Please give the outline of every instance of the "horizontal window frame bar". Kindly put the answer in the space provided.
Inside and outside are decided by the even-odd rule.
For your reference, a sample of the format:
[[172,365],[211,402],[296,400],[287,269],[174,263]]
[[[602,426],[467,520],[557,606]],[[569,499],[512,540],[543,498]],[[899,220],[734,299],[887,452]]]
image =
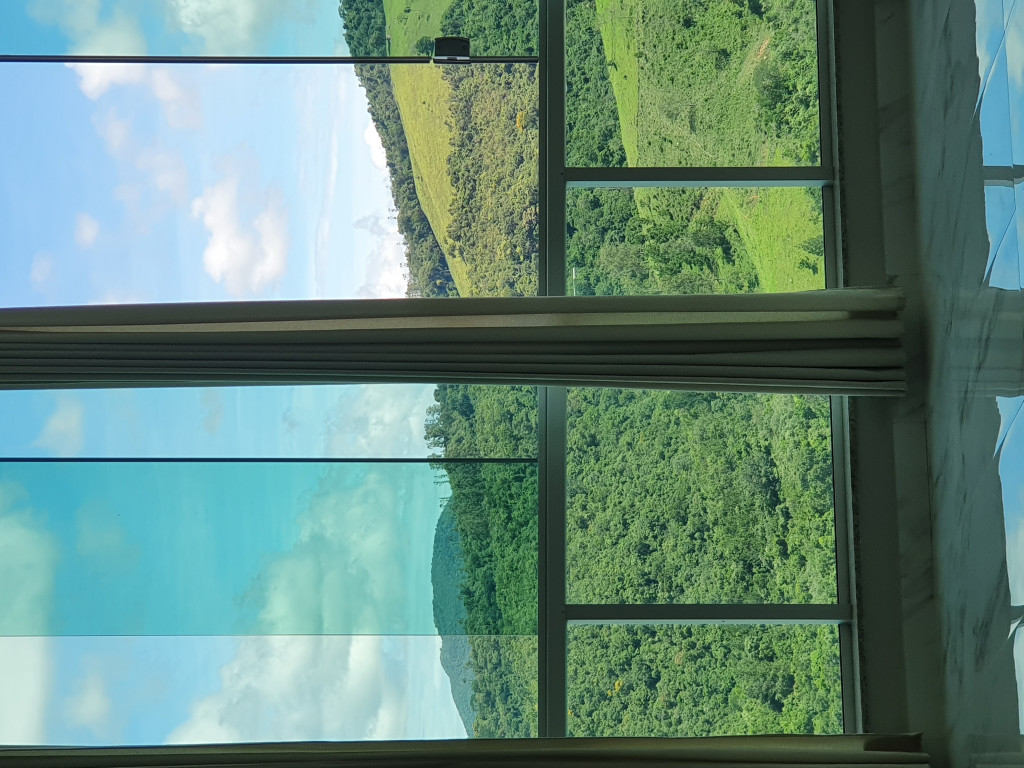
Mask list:
[[566,188],[614,188],[655,187],[678,188],[729,187],[804,187],[819,188],[833,186],[834,178],[831,170],[818,166],[799,167],[784,166],[780,167],[710,167],[666,168],[650,167],[593,168],[566,167],[565,172]]
[[1013,186],[1024,181],[1024,165],[1018,164],[1003,166],[984,165],[982,169],[982,173],[984,186]]
[[847,624],[853,621],[853,611],[849,604],[661,604],[654,605],[566,604],[565,613],[568,625],[665,624],[733,624],[744,625],[767,624]]
[[[0,57],[0,64],[10,63],[117,64],[312,64],[435,64],[432,57],[416,56],[370,57],[320,56],[162,56],[152,55],[130,56],[56,55],[28,55],[4,54]],[[472,56],[469,60],[456,62],[438,61],[437,65],[492,64],[540,64],[539,56]]]

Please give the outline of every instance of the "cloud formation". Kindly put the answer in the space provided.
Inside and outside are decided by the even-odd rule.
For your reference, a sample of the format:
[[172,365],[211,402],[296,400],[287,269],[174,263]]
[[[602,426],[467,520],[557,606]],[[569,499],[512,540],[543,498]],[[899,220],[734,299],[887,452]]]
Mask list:
[[[115,87],[128,86],[144,86],[160,104],[164,119],[173,129],[199,129],[203,123],[202,106],[197,88],[189,84],[166,67],[156,67],[149,64],[90,62],[72,62],[65,65],[77,73],[81,92],[92,101],[97,101]],[[120,143],[117,135],[105,135],[102,130],[111,128],[108,117],[108,126],[98,127],[113,155]],[[128,127],[114,125],[114,129]]]
[[73,395],[62,393],[56,396],[56,407],[32,445],[63,458],[74,457],[81,453],[84,437],[84,409],[80,400]]
[[387,166],[387,162],[386,153],[375,125],[371,120],[367,125],[364,131],[364,140],[369,148],[371,161],[380,170],[386,170]]
[[147,73],[147,66],[142,64],[116,63],[73,62],[65,65],[77,73],[79,77],[79,87],[83,94],[91,100],[97,100],[115,86],[138,84],[145,81]]
[[81,213],[76,217],[74,233],[74,238],[77,245],[84,249],[91,248],[95,243],[99,235],[100,229],[98,221],[93,217],[85,213]]
[[210,55],[257,55],[266,53],[266,40],[274,26],[285,20],[314,21],[317,3],[313,0],[168,0],[168,8],[172,23],[187,34],[200,38],[203,42],[203,53]]
[[[46,713],[52,685],[53,665],[50,639],[43,637],[0,637],[0,745],[42,745],[47,743]],[[0,531],[4,525],[0,516]]]
[[412,457],[421,458],[428,455],[424,435],[424,415],[428,407],[433,404],[433,385],[408,384],[376,384],[357,386],[355,398],[342,395],[326,421],[325,456],[364,457],[386,456],[398,458]]
[[0,484],[0,635],[44,635],[48,633],[53,600],[54,579],[58,556],[58,550],[52,535],[47,531],[32,510],[26,506],[26,495],[21,489],[10,484]]
[[66,706],[67,718],[71,724],[88,729],[96,738],[103,738],[110,730],[111,701],[107,691],[105,678],[97,670],[89,670],[79,682],[73,694],[67,699]]
[[37,253],[33,258],[30,270],[30,279],[33,287],[39,290],[43,290],[50,282],[54,274],[54,266],[52,258],[47,253]]
[[354,228],[364,230],[374,237],[375,243],[364,262],[364,280],[355,293],[358,298],[374,299],[404,297],[408,284],[405,241],[398,229],[396,220],[376,213],[362,218],[353,223]]
[[[259,618],[254,631],[270,635],[241,637],[235,658],[222,669],[220,690],[195,702],[189,720],[171,733],[168,742],[179,743],[296,740],[343,740],[462,737],[464,731],[439,662],[439,638],[403,636],[403,632],[429,634],[433,628],[429,597],[429,543],[418,556],[407,541],[422,539],[423,532],[409,529],[418,524],[429,532],[433,527],[424,500],[417,497],[423,479],[414,468],[376,472],[336,466],[326,471],[307,509],[298,517],[300,535],[291,549],[269,561],[247,598],[257,605]],[[422,568],[426,595],[411,596],[409,583]]]
[[101,0],[29,0],[28,13],[39,22],[57,27],[69,38],[69,53],[76,55],[120,55],[125,56],[144,55],[146,51],[145,38],[136,18],[128,14],[124,6],[116,6],[109,14],[101,15],[102,5]]
[[[44,636],[49,634],[58,551],[54,538],[30,508],[24,490],[12,484],[0,484],[0,744],[42,744],[46,742],[46,713],[50,694],[53,666],[49,640]],[[32,635],[32,637],[12,637],[12,635]]]
[[221,670],[221,690],[196,702],[189,720],[169,734],[168,743],[224,743],[254,741],[347,740],[402,738],[407,705],[401,690],[389,678],[384,637],[332,637],[274,636],[241,638],[236,657]]
[[[240,200],[240,176],[232,173],[212,187],[206,188],[201,196],[192,202],[192,215],[201,220],[209,233],[209,240],[203,256],[204,269],[215,282],[224,285],[231,295],[240,298],[261,294],[276,284],[286,273],[289,247],[288,216],[281,191],[270,186],[257,196],[262,202]],[[259,211],[246,221],[242,211],[247,208],[255,208]]]
[[153,149],[140,151],[135,159],[135,167],[146,175],[156,189],[169,195],[176,203],[183,204],[188,200],[188,173],[184,160],[179,153]]
[[[408,596],[407,574],[412,566],[410,556],[397,557],[408,546],[409,530],[402,522],[405,505],[416,506],[407,494],[415,492],[406,481],[405,470],[369,471],[354,485],[352,468],[331,467],[325,473],[308,509],[297,518],[300,534],[292,549],[269,562],[254,584],[248,598],[259,607],[257,632],[271,634],[387,634],[408,632],[414,621]],[[417,629],[432,631],[432,619],[428,617]]]

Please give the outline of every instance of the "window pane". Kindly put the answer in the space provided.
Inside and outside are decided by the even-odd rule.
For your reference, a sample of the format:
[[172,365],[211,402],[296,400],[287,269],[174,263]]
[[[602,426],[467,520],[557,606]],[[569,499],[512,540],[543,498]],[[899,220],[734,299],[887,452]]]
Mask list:
[[829,401],[826,397],[692,392],[570,389],[568,410],[567,589],[570,603],[835,603],[837,596]]
[[20,120],[7,122],[0,157],[0,251],[9,255],[0,267],[0,306],[23,306],[230,300],[534,294],[537,286],[537,112],[535,65],[420,66],[416,65],[217,65],[6,64],[0,67],[0,94]]
[[[4,519],[40,545],[6,561],[16,572],[45,574],[53,599],[31,599],[31,612],[5,612],[0,635],[347,634],[435,634],[438,622],[447,634],[528,634],[536,630],[537,503],[535,462],[448,465],[444,468],[416,462],[61,462],[27,461],[0,464]],[[445,555],[432,570],[436,530]],[[20,539],[4,528],[6,545]],[[432,605],[449,613],[451,620],[435,614]]]
[[72,746],[104,746],[299,741],[463,738],[472,733],[475,711],[461,712],[455,704],[461,694],[449,679],[442,649],[451,638],[432,636],[289,636],[0,638],[0,663],[4,670],[3,703],[16,717],[5,717],[0,744]]
[[535,458],[537,454],[537,401],[535,388],[470,385],[375,384],[338,386],[246,387],[37,391],[8,391],[0,394],[0,414],[5,428],[0,433],[0,457],[13,458],[340,458]]
[[843,732],[838,634],[836,626],[739,626],[735,625],[617,626],[570,626],[568,635],[569,729],[572,736],[705,736],[792,733],[838,734]]
[[819,162],[819,120],[815,12],[814,0],[767,0],[743,5],[726,0],[569,0],[567,8],[567,85],[568,163],[581,166],[768,166],[813,165]]
[[823,215],[821,191],[814,188],[645,188],[576,188],[567,190],[567,282],[571,295],[689,294],[805,291],[825,288]]
[[[186,460],[5,460],[0,465],[0,592],[9,597],[0,619],[0,709],[25,711],[25,719],[0,727],[0,743],[95,744],[537,735],[537,534],[536,390],[522,387],[377,385],[2,393],[2,456],[170,456]],[[301,461],[309,457],[418,457],[420,461]],[[191,456],[229,459],[260,454],[292,461],[187,460]],[[513,461],[452,461],[458,455],[484,458],[520,456]]]
[[109,0],[90,2],[75,0],[5,0],[0,11],[0,54],[26,55],[163,56],[406,56],[431,55],[433,38],[443,35],[470,36],[473,55],[536,55],[537,46],[537,0],[341,0],[205,0]]

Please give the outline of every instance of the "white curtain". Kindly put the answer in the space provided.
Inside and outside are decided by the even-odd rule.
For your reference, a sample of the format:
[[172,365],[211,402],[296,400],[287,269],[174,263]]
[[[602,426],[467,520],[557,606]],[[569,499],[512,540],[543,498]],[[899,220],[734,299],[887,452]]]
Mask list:
[[906,387],[898,289],[845,289],[788,294],[633,297],[569,297],[108,306],[0,310],[0,385],[1,389],[369,382],[480,382],[514,384],[700,389],[797,393],[900,395]]

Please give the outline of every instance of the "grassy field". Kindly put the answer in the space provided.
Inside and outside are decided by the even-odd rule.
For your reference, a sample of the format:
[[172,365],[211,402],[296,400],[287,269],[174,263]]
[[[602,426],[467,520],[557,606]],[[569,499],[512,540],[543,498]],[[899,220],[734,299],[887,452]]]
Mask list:
[[640,73],[638,52],[636,48],[640,8],[634,0],[596,0],[598,24],[608,63],[608,70],[614,93],[619,116],[623,144],[629,165],[634,166],[639,164],[638,128],[639,122]]
[[[820,258],[802,246],[822,237],[822,216],[820,206],[806,190],[787,188],[761,188],[757,189],[723,189],[718,216],[731,222],[737,229],[758,274],[760,289],[765,292],[789,292],[821,289],[825,287],[823,265]],[[808,267],[812,264],[818,266],[817,271]]]
[[[759,80],[772,65],[778,43],[764,19],[736,15],[733,4],[719,1],[692,15],[690,3],[673,0],[594,0],[598,28],[604,45],[628,162],[631,166],[709,166],[788,165],[797,163],[797,140],[785,135],[769,135],[757,119],[764,98],[759,93]],[[713,196],[717,201],[716,218],[735,227],[757,272],[760,291],[798,291],[825,287],[821,255],[807,250],[805,245],[822,236],[820,206],[811,192],[786,189],[734,190]],[[650,220],[673,215],[657,208],[664,197],[639,188],[635,196],[639,215]],[[809,19],[813,17],[813,3],[808,3]]]
[[[451,208],[454,193],[447,167],[448,158],[452,149],[449,106],[451,98],[450,89],[439,67],[422,65],[392,65],[391,73],[395,97],[399,107],[410,153],[417,193],[422,208],[446,257],[449,269],[460,295],[471,296],[474,292],[465,263],[452,255],[452,245],[447,233],[452,220]],[[441,19],[452,0],[383,0],[391,55],[407,55],[415,53],[415,44],[422,37],[435,37],[441,35]]]
[[416,51],[416,44],[423,36],[432,39],[441,35],[441,21],[444,13],[451,4],[452,0],[383,0],[389,44],[389,55],[398,56],[418,55]]

